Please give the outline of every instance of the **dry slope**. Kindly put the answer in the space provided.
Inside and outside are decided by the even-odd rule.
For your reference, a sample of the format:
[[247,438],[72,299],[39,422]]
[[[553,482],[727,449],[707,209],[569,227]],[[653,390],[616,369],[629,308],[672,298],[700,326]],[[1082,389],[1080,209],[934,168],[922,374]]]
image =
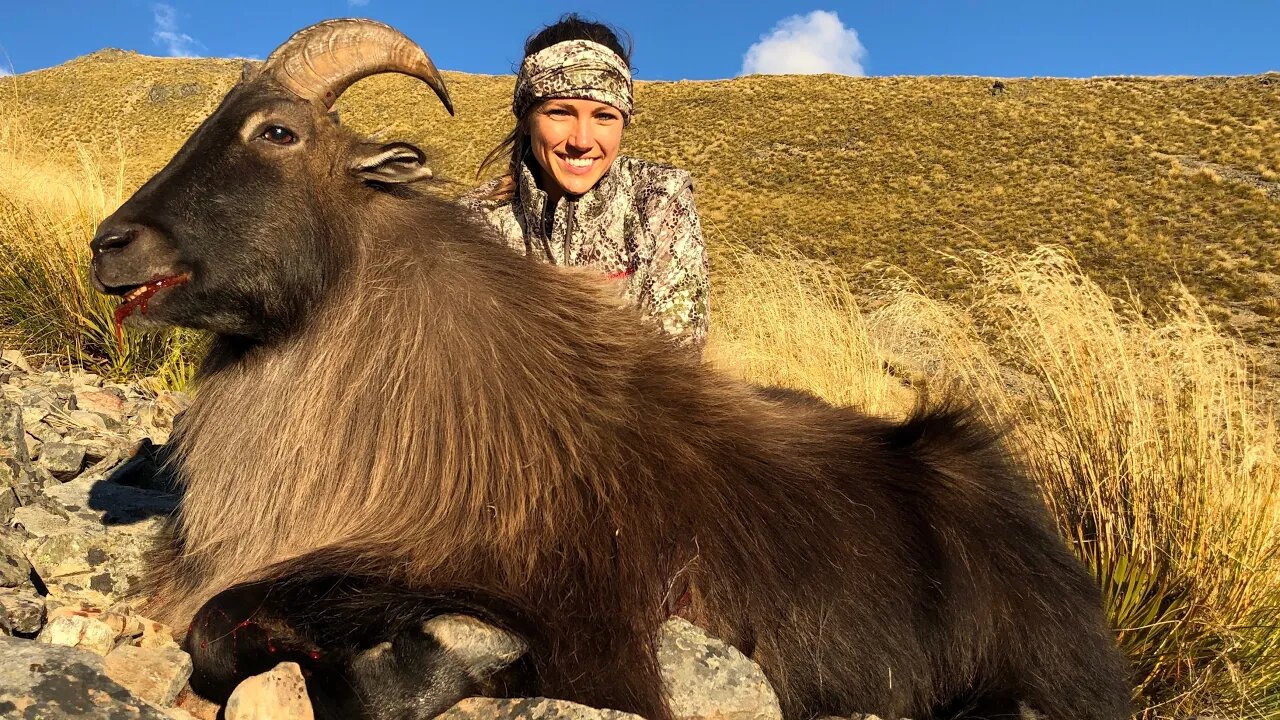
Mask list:
[[[753,77],[711,82],[647,82],[637,88],[639,111],[625,141],[625,152],[682,165],[693,171],[714,263],[741,248],[786,244],[858,272],[874,260],[899,265],[927,281],[949,286],[941,254],[969,247],[1026,249],[1047,241],[1067,245],[1112,293],[1125,294],[1127,282],[1149,300],[1161,300],[1170,283],[1180,278],[1223,320],[1229,320],[1255,341],[1276,346],[1280,329],[1280,73],[1249,77],[1050,79],[1006,80],[1004,93],[992,94],[990,78]],[[71,143],[88,142],[110,168],[123,157],[127,183],[137,183],[163,164],[238,76],[239,60],[163,59],[106,49],[54,68],[0,80],[0,119],[20,117],[52,160],[70,157]],[[361,82],[339,103],[345,123],[417,142],[434,154],[447,193],[471,186],[479,159],[508,130],[511,77],[447,73],[459,116],[449,119],[428,92],[403,76],[381,76]]]

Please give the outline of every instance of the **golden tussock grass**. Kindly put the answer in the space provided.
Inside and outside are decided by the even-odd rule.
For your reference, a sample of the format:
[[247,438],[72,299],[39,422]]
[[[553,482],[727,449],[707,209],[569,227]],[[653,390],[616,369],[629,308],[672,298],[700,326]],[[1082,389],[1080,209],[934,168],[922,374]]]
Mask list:
[[945,301],[900,274],[863,304],[836,270],[788,254],[770,259],[743,255],[719,282],[710,358],[752,379],[812,390],[834,401],[854,404],[885,415],[901,414],[914,400],[909,389],[944,388],[978,401],[994,420],[1011,428],[1010,437],[1032,470],[1060,527],[1105,591],[1108,613],[1135,671],[1135,696],[1143,717],[1173,718],[1211,711],[1227,717],[1280,718],[1280,470],[1275,405],[1257,390],[1245,347],[1223,334],[1188,295],[1154,322],[1135,303],[1108,297],[1062,249],[1045,247],[1026,254],[975,254],[952,265],[967,293],[965,302]]
[[184,386],[195,368],[184,350],[201,342],[193,333],[171,331],[149,335],[125,334],[118,341],[112,317],[118,300],[95,292],[88,281],[89,244],[99,222],[117,207],[131,191],[124,186],[122,155],[111,168],[103,168],[82,145],[71,145],[58,159],[32,152],[28,126],[17,117],[0,117],[0,345],[18,346],[28,351],[56,355],[116,378],[156,375],[167,386]]

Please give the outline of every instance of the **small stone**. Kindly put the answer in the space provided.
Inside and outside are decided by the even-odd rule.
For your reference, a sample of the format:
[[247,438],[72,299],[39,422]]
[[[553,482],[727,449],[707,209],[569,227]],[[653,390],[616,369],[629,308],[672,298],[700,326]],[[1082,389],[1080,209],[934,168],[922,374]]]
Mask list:
[[82,410],[72,410],[67,413],[68,417],[73,424],[79,427],[96,430],[102,432],[107,431],[112,424],[118,426],[118,423],[109,423],[108,420],[101,415],[93,412]]
[[35,537],[42,537],[57,534],[66,530],[69,525],[67,515],[64,511],[60,514],[47,507],[36,507],[25,505],[15,509],[11,523],[14,527],[20,527]]
[[0,464],[0,527],[8,527],[12,520],[14,512],[20,505],[17,495],[11,484],[12,474],[4,464]]
[[50,414],[47,410],[37,407],[23,407],[21,412],[24,426],[27,428],[27,432],[31,432],[30,428],[38,423],[42,422]]
[[80,473],[84,465],[86,457],[85,449],[82,445],[60,442],[46,442],[41,452],[40,465],[48,470],[57,478],[61,480],[69,479]]
[[63,481],[54,476],[48,469],[42,465],[37,465],[33,467],[33,476],[38,486],[45,489],[53,488],[59,486]]
[[101,434],[85,430],[78,430],[70,433],[65,437],[65,441],[74,443],[84,448],[87,461],[96,463],[110,457],[115,459],[114,462],[118,462],[124,451],[128,450],[131,444],[127,438],[116,433]]
[[175,420],[190,404],[190,398],[185,393],[175,392],[161,392],[152,402],[143,404],[137,414],[137,423],[151,441],[157,445],[162,445],[167,442],[172,431]]
[[109,389],[73,392],[72,396],[75,409],[85,411],[93,412],[118,422],[123,418],[124,398]]
[[36,439],[43,443],[54,443],[63,441],[63,433],[53,427],[44,421],[28,422],[24,418],[24,427],[27,435]]
[[0,399],[0,457],[11,458],[24,463],[29,460],[26,447],[24,426],[21,406],[6,399]]
[[6,363],[15,368],[27,374],[32,374],[33,371],[23,353],[15,349],[16,350],[5,350],[0,353],[0,361]]
[[52,618],[37,637],[37,642],[48,644],[84,649],[104,657],[115,648],[116,634],[112,627],[98,618],[83,614],[66,614]]
[[[28,583],[33,568],[26,558],[21,541],[15,536],[5,533],[0,528],[0,587],[18,587]],[[12,491],[4,487],[3,492],[12,497]]]
[[27,456],[29,459],[37,459],[40,455],[44,444],[37,438],[24,432],[24,440]]
[[178,649],[144,648],[125,645],[112,650],[106,657],[104,667],[106,675],[128,689],[137,696],[156,705],[167,707],[173,704],[186,684],[192,672],[192,660],[188,654]]
[[272,671],[250,677],[239,684],[228,700],[225,710],[225,720],[315,720],[300,668],[297,663],[287,662],[277,665]]
[[662,677],[670,696],[670,705],[675,718],[729,720],[782,720],[781,708],[775,694],[760,668],[735,648],[715,638],[683,619],[676,618],[665,622],[660,635],[658,656]]
[[75,370],[70,373],[70,381],[79,388],[86,389],[92,389],[101,387],[103,383],[103,378],[96,374]]
[[22,639],[0,637],[0,703],[0,717],[69,720],[104,720],[116,718],[134,720],[166,720],[166,716],[104,675],[102,658],[78,649],[41,644]]
[[463,700],[436,718],[439,720],[644,720],[640,716],[615,710],[597,709],[566,701],[541,698],[500,699],[474,697]]

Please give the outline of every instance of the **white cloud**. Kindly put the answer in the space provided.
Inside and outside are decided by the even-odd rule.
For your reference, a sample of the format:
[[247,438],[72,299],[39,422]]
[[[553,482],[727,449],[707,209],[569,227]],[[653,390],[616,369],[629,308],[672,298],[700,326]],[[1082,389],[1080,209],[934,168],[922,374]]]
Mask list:
[[180,31],[178,27],[176,9],[169,5],[161,3],[152,6],[154,17],[155,28],[153,32],[153,42],[164,48],[170,57],[197,57],[197,50],[203,50],[204,46],[189,35]]
[[13,73],[8,69],[0,65],[0,77],[12,75]]
[[750,47],[744,57],[741,74],[806,74],[829,73],[857,76],[866,75],[862,63],[867,54],[854,29],[845,27],[835,12],[816,10],[806,15],[793,15],[782,20],[766,35]]

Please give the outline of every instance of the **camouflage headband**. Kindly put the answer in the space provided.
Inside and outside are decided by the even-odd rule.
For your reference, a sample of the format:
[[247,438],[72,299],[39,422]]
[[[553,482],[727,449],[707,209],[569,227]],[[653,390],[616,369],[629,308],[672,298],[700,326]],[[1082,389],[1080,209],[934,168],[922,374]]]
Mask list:
[[624,123],[629,122],[633,106],[631,74],[625,62],[612,50],[601,44],[586,40],[568,40],[553,45],[526,57],[522,64],[515,87],[512,109],[516,117],[522,117],[541,100],[556,98],[588,99],[608,104],[619,110],[623,116]]

